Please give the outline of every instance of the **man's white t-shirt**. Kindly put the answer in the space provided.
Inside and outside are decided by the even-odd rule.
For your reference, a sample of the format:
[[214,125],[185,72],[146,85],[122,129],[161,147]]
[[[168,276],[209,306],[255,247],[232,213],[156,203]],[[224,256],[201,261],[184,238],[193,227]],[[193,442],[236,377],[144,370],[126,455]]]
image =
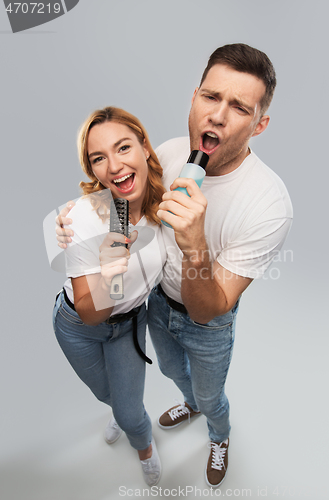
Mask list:
[[[212,261],[217,260],[221,266],[233,273],[244,277],[260,278],[280,249],[290,229],[293,213],[289,195],[283,181],[252,152],[251,152],[237,169],[228,174],[220,176],[205,176],[201,189],[208,202],[205,221],[205,233]],[[163,182],[166,190],[169,191],[170,185],[178,176],[190,153],[189,137],[169,140],[157,148],[156,153],[163,168]],[[161,284],[168,296],[181,303],[181,272],[182,254],[175,241],[173,229],[163,226],[163,232],[167,255],[167,259],[163,272]]]
[[[124,298],[116,301],[112,315],[125,313],[142,304],[146,299],[155,283],[158,282],[166,257],[165,246],[162,235],[162,228],[155,224],[149,223],[144,215],[136,226],[130,225],[129,231],[138,230],[138,238],[132,245],[130,249],[130,258],[128,264],[128,270],[123,276]],[[108,220],[103,222],[91,205],[88,197],[81,197],[69,213],[73,221],[70,227],[75,233],[66,251],[66,273],[68,278],[75,278],[101,272],[99,257],[99,248],[109,231]],[[68,279],[64,285],[69,299],[74,303],[74,299],[71,279]]]

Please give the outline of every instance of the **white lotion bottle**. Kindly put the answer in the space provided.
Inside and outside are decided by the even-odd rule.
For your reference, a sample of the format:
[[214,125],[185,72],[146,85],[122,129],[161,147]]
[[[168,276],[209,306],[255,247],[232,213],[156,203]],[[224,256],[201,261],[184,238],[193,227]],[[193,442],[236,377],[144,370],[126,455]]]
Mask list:
[[[209,158],[207,154],[202,151],[198,150],[193,150],[190,155],[186,163],[183,167],[180,173],[179,178],[190,178],[194,180],[200,188],[206,173],[205,171]],[[187,189],[182,187],[179,187],[174,190],[179,191],[189,196]],[[173,227],[171,225],[163,221],[160,222],[171,229]]]

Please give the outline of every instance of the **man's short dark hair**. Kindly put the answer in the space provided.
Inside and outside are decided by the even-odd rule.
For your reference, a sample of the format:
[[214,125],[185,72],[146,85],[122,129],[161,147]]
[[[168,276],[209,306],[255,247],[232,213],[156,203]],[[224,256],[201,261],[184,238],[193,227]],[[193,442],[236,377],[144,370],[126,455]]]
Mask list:
[[211,55],[208,62],[201,79],[200,86],[205,79],[209,71],[214,65],[219,64],[226,65],[235,70],[253,75],[257,77],[264,82],[266,89],[260,103],[261,107],[261,116],[266,111],[270,104],[273,96],[276,85],[276,74],[272,63],[266,54],[259,50],[242,43],[225,45],[216,49]]

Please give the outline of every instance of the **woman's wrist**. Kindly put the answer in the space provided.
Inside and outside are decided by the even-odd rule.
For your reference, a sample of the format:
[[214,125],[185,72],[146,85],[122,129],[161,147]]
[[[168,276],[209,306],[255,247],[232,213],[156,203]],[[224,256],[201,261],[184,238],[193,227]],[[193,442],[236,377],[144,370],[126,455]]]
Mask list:
[[101,276],[100,284],[101,290],[104,292],[108,293],[110,292],[111,282],[109,284],[107,279],[107,281],[102,277]]

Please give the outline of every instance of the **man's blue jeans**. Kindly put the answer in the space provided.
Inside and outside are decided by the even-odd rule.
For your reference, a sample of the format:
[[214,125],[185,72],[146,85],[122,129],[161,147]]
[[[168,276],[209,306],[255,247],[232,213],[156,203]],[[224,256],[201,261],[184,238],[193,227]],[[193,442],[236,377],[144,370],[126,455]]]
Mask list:
[[199,324],[191,320],[189,316],[172,309],[167,303],[164,296],[155,287],[149,297],[148,304],[148,323],[150,334],[157,356],[160,369],[162,373],[174,381],[183,394],[185,400],[194,410],[198,410],[207,417],[207,421],[210,440],[216,442],[224,441],[229,435],[230,430],[229,415],[229,403],[224,391],[225,383],[231,359],[234,340],[235,323],[238,306],[238,302],[231,311],[222,316],[218,316],[205,325]]
[[[132,447],[138,450],[146,449],[151,444],[152,436],[151,421],[144,407],[143,402],[145,375],[145,363],[137,353],[133,341],[131,319],[115,324],[102,323],[96,326],[89,326],[83,323],[77,313],[66,303],[62,291],[56,301],[53,313],[53,320],[54,330],[58,341],[65,355],[73,368],[82,381],[87,385],[99,400],[111,406],[115,417],[119,425],[126,433]],[[138,338],[139,344],[145,352],[146,310],[144,303],[138,315]]]

